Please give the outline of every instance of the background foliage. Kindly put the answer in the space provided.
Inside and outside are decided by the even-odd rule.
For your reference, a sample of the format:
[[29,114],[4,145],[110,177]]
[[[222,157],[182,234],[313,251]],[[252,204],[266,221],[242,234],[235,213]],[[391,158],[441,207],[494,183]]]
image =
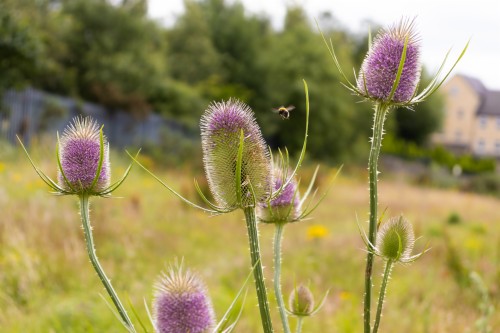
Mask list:
[[[358,99],[348,94],[340,84],[340,78],[318,32],[316,25],[307,18],[302,8],[293,5],[288,8],[283,29],[273,29],[268,18],[247,14],[242,4],[216,0],[185,1],[185,11],[172,26],[166,27],[148,18],[146,0],[111,1],[107,0],[3,0],[0,5],[2,28],[0,32],[0,90],[29,85],[50,92],[96,102],[105,106],[112,112],[121,109],[140,117],[150,111],[175,118],[197,132],[199,117],[210,101],[238,97],[253,108],[260,123],[265,123],[264,134],[273,147],[285,145],[294,153],[300,146],[304,123],[304,100],[301,79],[307,79],[311,93],[311,131],[309,155],[318,159],[347,162],[363,156],[368,146],[367,138],[370,133],[371,113],[366,103],[355,103]],[[429,135],[439,124],[441,100],[437,97],[416,107],[416,111],[396,110],[390,120],[398,138],[424,145]],[[347,31],[332,13],[323,13],[318,19],[319,26],[336,47],[339,59],[348,74],[358,69],[367,49],[367,39]],[[289,121],[282,121],[270,108],[290,104],[297,107]]]

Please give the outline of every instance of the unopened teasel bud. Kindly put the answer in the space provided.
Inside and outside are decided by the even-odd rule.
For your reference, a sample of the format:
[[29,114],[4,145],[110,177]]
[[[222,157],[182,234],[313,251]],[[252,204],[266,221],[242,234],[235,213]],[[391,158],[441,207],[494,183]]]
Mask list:
[[308,316],[312,314],[314,310],[314,298],[310,290],[307,286],[301,284],[292,291],[289,298],[289,302],[290,312],[297,316]]
[[409,260],[414,247],[415,239],[412,224],[402,216],[398,217],[394,217],[383,223],[377,233],[377,238],[375,248],[376,253],[387,260],[404,262]]

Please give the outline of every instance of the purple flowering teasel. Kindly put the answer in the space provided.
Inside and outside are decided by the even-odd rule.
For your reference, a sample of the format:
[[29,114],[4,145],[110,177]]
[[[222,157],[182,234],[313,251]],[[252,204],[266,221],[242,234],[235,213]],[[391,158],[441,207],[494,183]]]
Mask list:
[[235,99],[230,99],[226,101],[212,103],[202,116],[200,124],[205,171],[210,189],[219,206],[227,210],[252,206],[268,197],[269,191],[271,168],[269,153],[259,127],[256,122],[252,111],[247,105]]
[[201,280],[191,271],[183,268],[182,262],[170,267],[167,272],[162,274],[155,286],[155,298],[153,304],[154,308],[153,317],[155,328],[158,333],[177,333],[181,332],[200,333],[210,333],[215,326],[215,316],[212,304],[205,287]]
[[316,200],[315,199],[318,189],[313,187],[319,170],[319,165],[315,170],[309,184],[307,189],[301,197],[299,189],[300,182],[294,174],[288,167],[288,164],[282,160],[276,164],[273,158],[272,194],[264,201],[258,204],[257,215],[260,222],[281,224],[297,222],[307,218],[318,206],[328,193],[329,189],[341,170],[342,166],[338,169],[332,178],[326,191]]
[[450,52],[449,50],[436,73],[425,88],[418,92],[421,69],[420,56],[420,40],[414,29],[414,20],[402,19],[399,23],[380,32],[372,43],[370,38],[369,51],[364,60],[354,84],[350,80],[342,68],[334,49],[332,41],[328,41],[320,30],[321,34],[334,63],[344,80],[343,85],[354,94],[377,103],[381,103],[387,106],[400,106],[409,108],[413,105],[422,102],[438,90],[456,66],[467,50],[469,43],[468,41],[456,60],[445,74],[441,77]]
[[[409,101],[415,94],[420,77],[421,68],[420,55],[420,47],[418,37],[413,29],[413,22],[401,21],[399,24],[381,32],[377,36],[363,62],[361,68],[357,81],[357,87],[363,94],[369,98],[389,102],[404,103]],[[405,51],[405,58],[400,78],[396,89],[393,93],[393,86],[396,81],[401,60]]]
[[[283,172],[282,168],[273,163],[272,190],[275,196],[272,196],[267,200],[258,204],[257,216],[261,222],[272,223],[283,223],[296,221],[299,217],[301,213],[301,200],[298,187],[299,185],[295,177],[293,178],[286,184],[286,176]],[[287,174],[291,174],[290,170]]]
[[56,149],[58,169],[58,176],[56,182],[49,177],[36,166],[28,153],[26,148],[18,137],[18,139],[31,164],[41,179],[53,190],[55,194],[64,195],[75,194],[81,196],[98,196],[107,197],[121,185],[128,175],[131,169],[131,165],[129,165],[124,174],[119,180],[112,184],[110,183],[111,173],[109,158],[109,145],[101,127],[90,117],[75,117],[69,125],[65,129],[61,137],[57,136],[58,142]]
[[90,213],[89,204],[90,196],[96,196],[107,197],[123,183],[132,168],[130,164],[121,179],[110,185],[109,146],[102,130],[92,118],[76,117],[65,130],[61,138],[58,137],[57,157],[58,171],[58,182],[53,180],[42,172],[34,163],[20,139],[18,139],[30,162],[39,176],[56,194],[63,195],[75,194],[79,197],[80,207],[80,213],[87,251],[91,263],[113,303],[124,326],[130,331],[135,332],[134,326],[104,270],[97,257],[90,220]]
[[67,191],[88,192],[98,193],[108,187],[110,183],[109,145],[105,136],[101,134],[99,126],[95,121],[88,117],[86,118],[75,118],[71,124],[67,127],[60,138],[59,151],[60,166],[58,174],[58,182],[60,186]]

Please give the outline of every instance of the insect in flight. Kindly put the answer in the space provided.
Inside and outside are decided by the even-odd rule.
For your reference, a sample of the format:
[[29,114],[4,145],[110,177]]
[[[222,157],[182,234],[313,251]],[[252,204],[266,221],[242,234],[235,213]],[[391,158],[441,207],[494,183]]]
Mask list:
[[284,119],[289,119],[290,115],[290,112],[296,108],[292,105],[287,106],[289,107],[280,106],[279,108],[272,108],[273,112],[277,113]]

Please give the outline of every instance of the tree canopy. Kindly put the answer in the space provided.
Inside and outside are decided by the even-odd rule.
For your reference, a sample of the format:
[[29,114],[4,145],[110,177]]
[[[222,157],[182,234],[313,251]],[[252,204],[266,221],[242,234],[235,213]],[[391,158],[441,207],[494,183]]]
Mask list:
[[[148,18],[146,0],[111,1],[106,0],[3,0],[0,10],[0,90],[28,85],[51,92],[95,102],[106,106],[111,112],[118,109],[140,116],[148,112],[154,112],[175,118],[195,130],[200,116],[210,101],[237,97],[252,107],[268,141],[274,147],[286,145],[292,153],[300,148],[304,129],[305,103],[302,80],[307,80],[310,92],[311,113],[309,154],[314,158],[338,161],[355,158],[367,151],[372,113],[368,104],[360,102],[340,85],[341,80],[315,24],[309,20],[301,6],[288,7],[283,30],[273,29],[267,17],[247,14],[242,4],[219,0],[185,0],[185,10],[169,28]],[[391,121],[399,138],[423,145],[438,123],[442,101],[437,97],[419,105],[415,111],[396,110]],[[319,24],[338,52],[338,58],[348,74],[358,69],[367,49],[367,37],[352,34],[330,13],[322,13]],[[270,110],[281,105],[296,105],[289,120],[283,120]]]

